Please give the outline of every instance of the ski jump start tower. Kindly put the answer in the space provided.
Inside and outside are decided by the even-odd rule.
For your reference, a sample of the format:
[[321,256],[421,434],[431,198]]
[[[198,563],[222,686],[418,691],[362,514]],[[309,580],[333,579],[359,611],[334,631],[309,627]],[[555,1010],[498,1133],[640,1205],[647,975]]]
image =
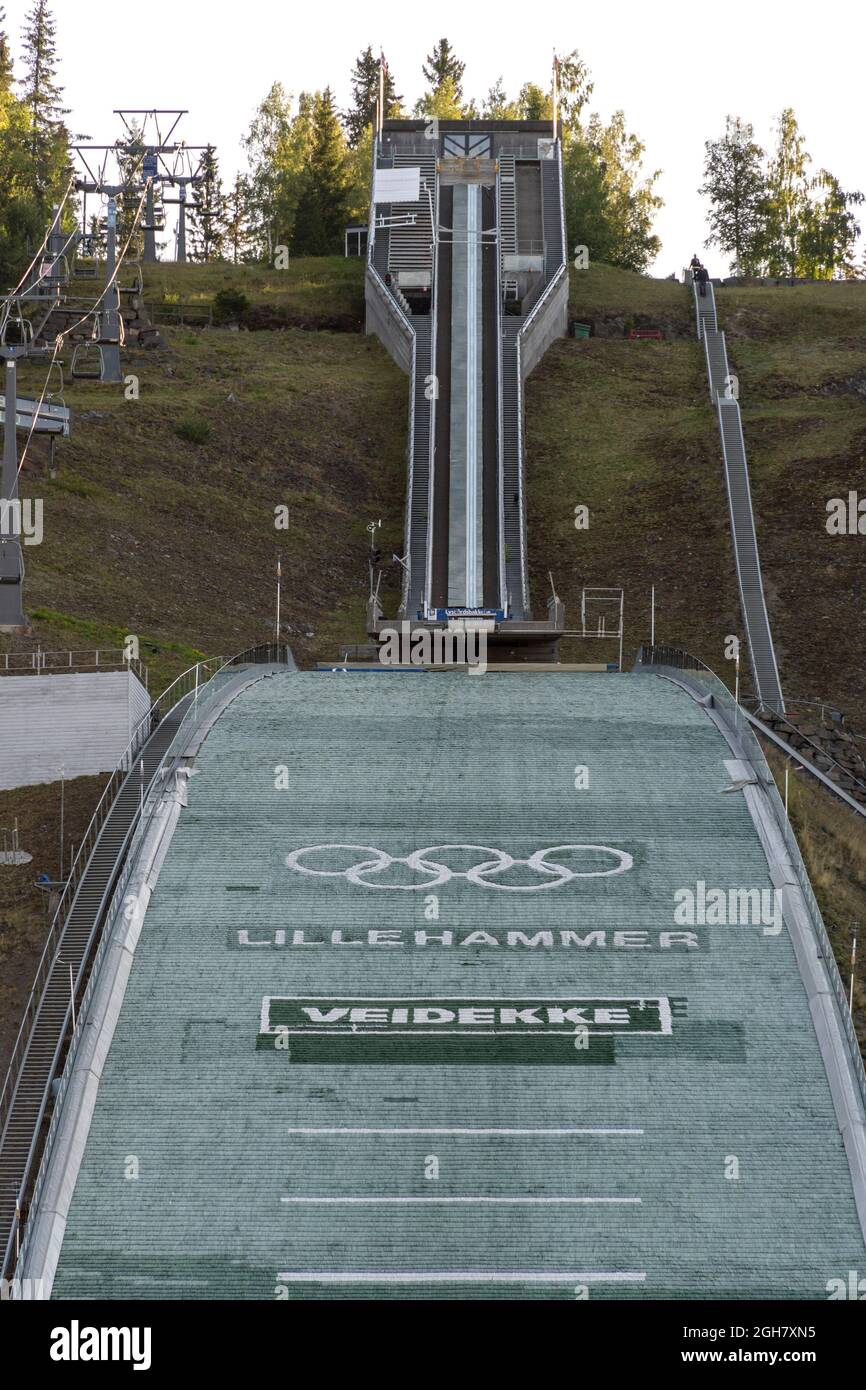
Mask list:
[[[410,378],[408,472],[403,591],[399,617],[415,626],[482,625],[492,643],[553,651],[564,626],[563,605],[552,595],[544,618],[533,617],[527,573],[524,381],[554,340],[566,333],[568,293],[559,126],[549,121],[459,121],[390,120],[381,122],[376,136],[366,278],[366,325]],[[367,619],[371,636],[379,634],[384,614],[373,594]]]

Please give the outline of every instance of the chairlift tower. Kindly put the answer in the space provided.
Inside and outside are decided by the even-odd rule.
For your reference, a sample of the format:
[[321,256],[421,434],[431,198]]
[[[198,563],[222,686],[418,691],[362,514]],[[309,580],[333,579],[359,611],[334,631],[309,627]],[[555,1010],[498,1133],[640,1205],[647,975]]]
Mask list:
[[[156,261],[156,231],[162,229],[156,224],[155,188],[163,183],[181,184],[181,199],[162,200],[167,203],[179,203],[183,240],[183,255],[178,254],[178,260],[185,260],[185,185],[198,179],[198,170],[181,177],[166,162],[168,156],[174,156],[175,163],[188,152],[204,153],[208,146],[191,146],[182,141],[172,141],[172,137],[187,109],[150,109],[115,109],[114,114],[120,116],[129,134],[131,146],[142,151],[142,174],[147,183],[144,230],[144,262],[151,263]],[[137,134],[129,122],[141,117],[141,136]],[[171,124],[163,136],[162,124],[170,119]],[[148,140],[148,126],[156,136],[155,140]],[[182,232],[179,227],[179,250]]]
[[[182,117],[188,113],[186,109],[116,109],[113,114],[120,116],[126,129],[126,138],[117,140],[113,145],[78,144],[73,147],[84,165],[91,182],[78,182],[78,189],[85,192],[82,215],[86,219],[86,193],[93,192],[117,196],[133,187],[143,190],[145,199],[144,221],[140,224],[144,234],[143,261],[152,264],[157,261],[156,234],[163,226],[157,221],[156,190],[166,184],[179,186],[180,198],[162,200],[165,205],[180,205],[178,240],[179,246],[178,261],[186,260],[186,187],[202,182],[202,163],[209,146],[192,146],[172,138]],[[135,178],[110,190],[106,180],[106,169],[111,155],[119,160],[136,156]],[[103,158],[95,170],[86,157],[91,154],[100,154]],[[136,130],[134,123],[140,117],[140,129]],[[194,164],[192,154],[198,154],[198,163]]]

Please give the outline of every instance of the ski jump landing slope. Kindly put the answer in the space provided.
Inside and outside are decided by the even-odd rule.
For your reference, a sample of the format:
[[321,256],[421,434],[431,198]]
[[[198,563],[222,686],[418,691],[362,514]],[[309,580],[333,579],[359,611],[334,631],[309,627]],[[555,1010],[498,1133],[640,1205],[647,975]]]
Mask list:
[[828,1282],[866,1267],[855,1185],[788,926],[677,924],[674,893],[685,888],[771,889],[767,860],[742,790],[728,794],[730,748],[703,708],[672,682],[652,675],[403,673],[283,675],[259,683],[222,713],[206,739],[144,922],[91,1118],[53,1283],[52,1297],[334,1299],[827,1298]]

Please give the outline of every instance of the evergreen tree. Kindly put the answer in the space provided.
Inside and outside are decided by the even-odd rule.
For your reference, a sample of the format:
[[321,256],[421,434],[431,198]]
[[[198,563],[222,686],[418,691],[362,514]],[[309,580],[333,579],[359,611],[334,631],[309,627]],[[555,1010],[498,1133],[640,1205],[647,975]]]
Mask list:
[[752,125],[728,116],[724,136],[718,140],[705,142],[704,182],[699,191],[711,201],[709,222],[711,235],[705,244],[715,245],[732,257],[735,274],[755,275],[760,261],[768,198],[767,180],[762,165],[764,152],[755,141]]
[[446,75],[437,87],[433,88],[418,100],[415,107],[416,116],[443,119],[462,119],[465,114],[454,79]]
[[[58,201],[68,181],[68,136],[60,118],[64,113],[59,106],[59,89],[54,80],[56,70],[53,41],[53,21],[44,6],[34,5],[28,24],[25,49],[26,75],[21,96],[16,94],[10,43],[5,30],[5,15],[0,5],[0,286],[14,284],[30,258],[33,246],[41,241],[52,205]],[[37,97],[34,105],[32,74],[35,46],[40,72]],[[47,69],[47,82],[42,79]],[[57,103],[52,115],[52,102]]]
[[190,227],[193,259],[205,262],[224,259],[227,224],[227,210],[215,147],[210,144],[204,153],[200,170],[201,182],[195,186],[194,200],[188,210]]
[[23,35],[24,76],[21,80],[24,104],[27,108],[31,125],[31,147],[33,184],[39,204],[45,209],[58,189],[69,161],[68,145],[69,137],[63,119],[69,112],[62,104],[62,89],[57,80],[56,25],[46,0],[34,0],[26,20]]
[[[117,215],[117,247],[120,252],[129,240],[129,255],[131,259],[141,258],[144,247],[144,232],[141,225],[146,221],[146,200],[142,199],[144,181],[143,164],[145,150],[143,128],[133,117],[130,122],[130,130],[122,146],[118,148],[117,160],[122,190],[116,199]],[[156,185],[154,201],[154,217],[158,222],[161,199],[160,185]]]
[[11,92],[14,78],[13,71],[13,65],[10,45],[4,27],[6,20],[4,7],[0,4],[0,101],[7,94]]
[[372,125],[367,128],[358,144],[348,151],[346,168],[347,180],[347,201],[348,211],[347,224],[367,225],[370,213],[373,130]]
[[433,94],[441,90],[444,84],[449,83],[454,99],[459,106],[463,99],[462,80],[466,65],[458,59],[448,40],[443,38],[438,41],[422,66],[423,74]]
[[252,257],[252,242],[250,230],[250,186],[247,178],[238,173],[231,192],[226,199],[225,253],[234,264],[245,262]]
[[[374,124],[379,93],[379,59],[374,56],[372,48],[368,45],[356,61],[351,78],[353,105],[343,119],[350,148],[357,147],[368,127]],[[384,100],[386,117],[397,117],[401,109],[402,97],[396,93],[395,83],[386,62],[384,77]]]
[[312,147],[296,211],[292,243],[295,255],[337,255],[342,250],[344,231],[348,219],[349,205],[345,137],[335,108],[332,91],[328,87],[322,94],[317,93],[314,102],[312,128]]

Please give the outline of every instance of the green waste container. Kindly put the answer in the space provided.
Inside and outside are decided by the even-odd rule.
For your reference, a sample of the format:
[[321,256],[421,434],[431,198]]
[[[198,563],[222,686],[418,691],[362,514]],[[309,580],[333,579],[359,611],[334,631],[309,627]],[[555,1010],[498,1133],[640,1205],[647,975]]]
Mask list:
[[571,321],[570,327],[570,331],[572,338],[579,339],[588,339],[591,335],[591,325],[589,324],[577,321]]

